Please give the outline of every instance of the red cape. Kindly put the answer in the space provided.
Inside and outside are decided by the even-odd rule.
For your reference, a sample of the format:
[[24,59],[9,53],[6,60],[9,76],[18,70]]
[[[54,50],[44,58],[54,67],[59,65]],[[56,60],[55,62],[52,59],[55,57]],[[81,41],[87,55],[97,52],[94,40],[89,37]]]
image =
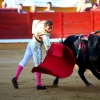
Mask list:
[[72,74],[74,66],[75,66],[76,61],[72,51],[66,46],[63,44],[59,44],[61,43],[55,44],[53,43],[50,48],[49,51],[44,60],[40,65],[37,66],[39,67],[35,67],[32,69],[32,73],[35,72],[39,72],[52,75],[60,78],[64,78],[70,76]]

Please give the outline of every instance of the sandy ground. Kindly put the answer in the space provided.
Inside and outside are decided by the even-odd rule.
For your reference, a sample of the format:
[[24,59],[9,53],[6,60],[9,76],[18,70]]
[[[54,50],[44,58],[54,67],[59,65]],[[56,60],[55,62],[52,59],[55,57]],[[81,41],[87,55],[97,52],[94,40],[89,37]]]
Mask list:
[[[42,75],[42,80],[44,85],[48,87],[48,89],[46,90],[36,90],[36,85],[35,74],[31,73],[31,70],[34,65],[31,59],[22,72],[20,76],[18,81],[19,87],[19,89],[15,89],[12,84],[11,81],[12,77],[14,76],[15,72],[16,69],[18,64],[23,57],[25,50],[24,49],[20,50],[0,50],[0,100],[100,100],[100,81],[92,75],[92,74],[88,69],[85,74],[85,75],[88,80],[95,86],[93,87],[86,87],[82,80],[80,78],[77,72],[79,67],[75,66],[73,73],[70,77],[64,79],[60,79],[60,81],[58,87],[52,87],[52,83],[55,77],[45,74]],[[43,50],[43,59],[45,55],[45,50]]]

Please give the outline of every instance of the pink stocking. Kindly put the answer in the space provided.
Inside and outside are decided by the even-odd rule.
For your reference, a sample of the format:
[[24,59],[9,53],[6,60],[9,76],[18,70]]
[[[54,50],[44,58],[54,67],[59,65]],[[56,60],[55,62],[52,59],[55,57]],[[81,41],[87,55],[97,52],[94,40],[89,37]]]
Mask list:
[[16,80],[18,80],[18,78],[23,68],[22,66],[18,65],[15,76]]
[[43,86],[41,82],[41,73],[37,72],[35,72],[36,76],[37,85],[42,86]]

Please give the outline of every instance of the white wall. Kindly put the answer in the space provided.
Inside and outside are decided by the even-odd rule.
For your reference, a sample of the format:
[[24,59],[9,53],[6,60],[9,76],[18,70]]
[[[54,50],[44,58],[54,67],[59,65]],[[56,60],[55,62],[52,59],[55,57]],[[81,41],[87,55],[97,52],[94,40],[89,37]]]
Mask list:
[[17,5],[21,3],[22,4],[24,5],[22,6],[32,6],[32,4],[35,4],[36,6],[45,7],[47,6],[47,2],[52,2],[52,6],[55,7],[70,7],[77,6],[77,4],[80,3],[78,2],[82,0],[4,0],[6,3],[7,1],[8,7],[17,7]]

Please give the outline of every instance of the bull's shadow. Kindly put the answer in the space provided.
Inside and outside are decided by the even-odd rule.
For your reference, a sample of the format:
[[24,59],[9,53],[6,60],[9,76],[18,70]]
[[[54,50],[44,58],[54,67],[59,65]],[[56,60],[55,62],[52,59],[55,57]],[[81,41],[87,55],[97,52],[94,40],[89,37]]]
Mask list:
[[[96,78],[100,79],[100,72],[99,74],[100,68],[100,37],[95,35],[91,35],[93,34],[89,35],[88,40],[82,39],[82,37],[74,35],[70,36],[63,41],[62,43],[70,48],[74,54],[74,55],[76,59],[76,64],[77,64],[79,68],[78,73],[80,77],[86,85],[87,86],[94,86],[89,82],[88,81],[84,75],[84,74],[87,68],[88,69],[93,73],[93,74]],[[59,79],[57,76],[53,82],[53,85],[57,85],[59,81]],[[79,49],[80,44],[81,46]]]

